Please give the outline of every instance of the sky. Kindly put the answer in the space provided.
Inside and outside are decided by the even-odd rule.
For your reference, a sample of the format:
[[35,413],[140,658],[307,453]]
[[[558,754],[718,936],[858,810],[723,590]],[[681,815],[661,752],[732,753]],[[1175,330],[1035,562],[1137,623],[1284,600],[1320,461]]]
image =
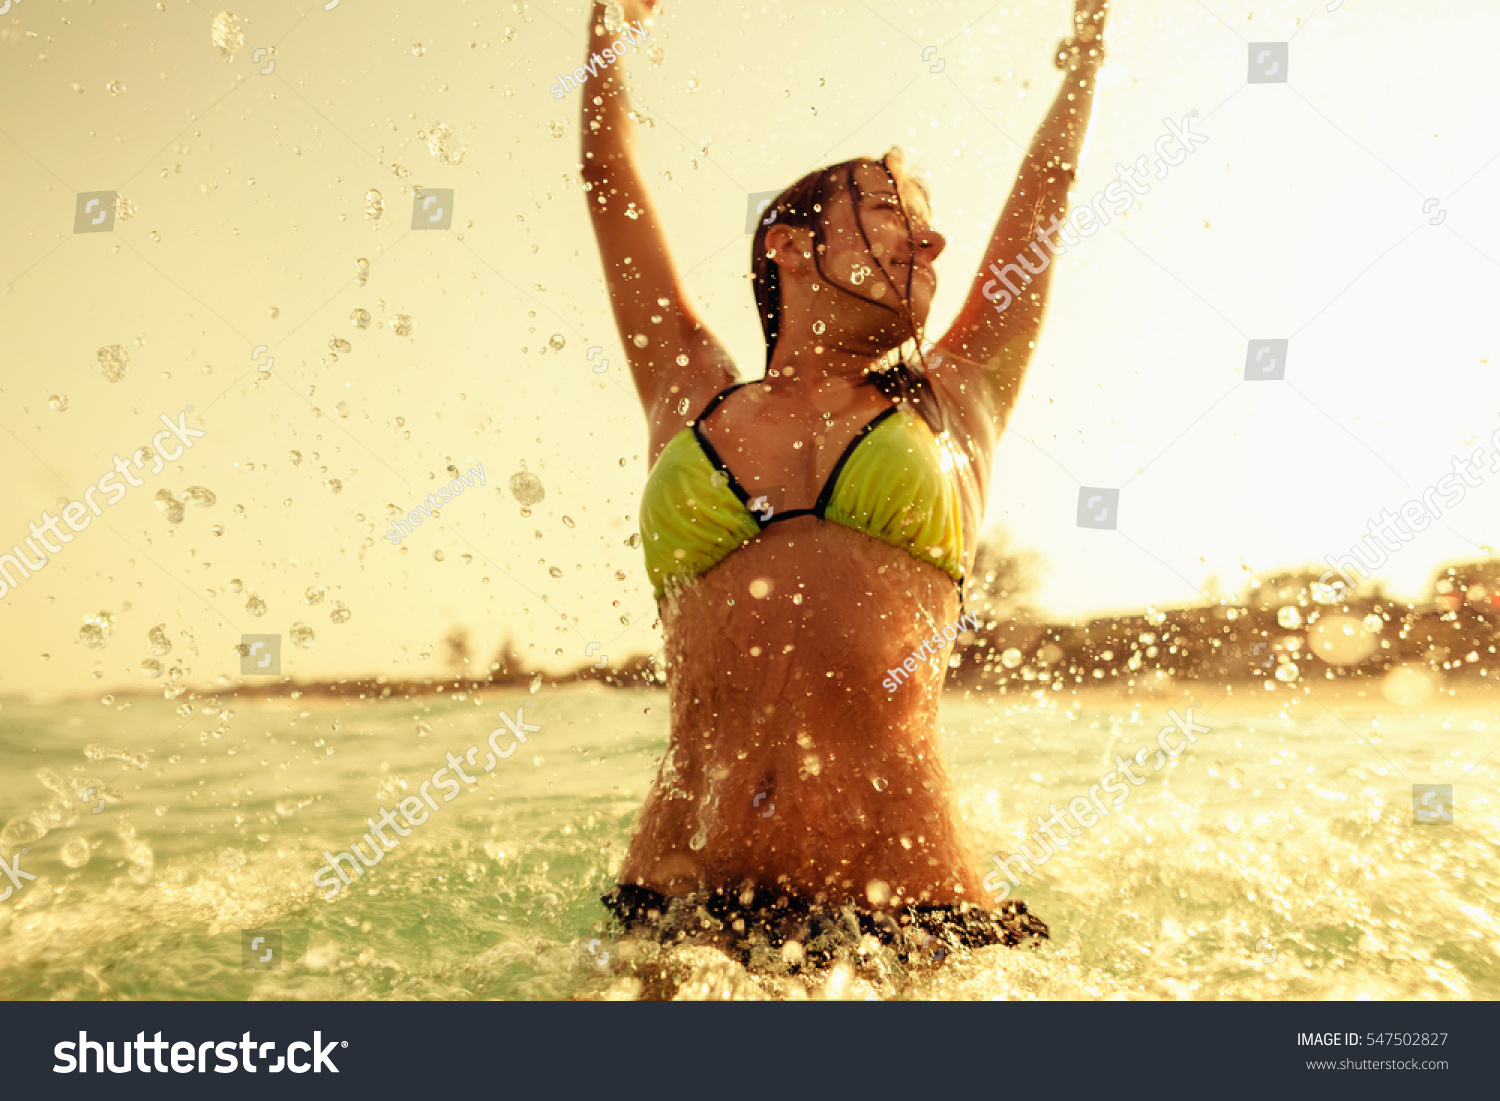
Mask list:
[[[44,567],[0,598],[0,695],[89,693],[162,684],[141,666],[155,659],[196,686],[238,681],[242,635],[282,634],[282,671],[301,678],[444,676],[449,632],[467,630],[477,666],[505,639],[550,670],[658,649],[660,636],[639,549],[629,545],[645,473],[645,428],[611,319],[578,179],[577,91],[557,100],[548,88],[581,59],[587,10],[582,4],[270,0],[234,10],[244,38],[230,59],[213,42],[216,7],[177,0],[15,0],[0,25],[0,460],[0,548],[12,545],[181,415],[204,436],[81,530]],[[1484,66],[1462,63],[1463,44],[1496,41],[1500,12],[1475,2],[1230,3],[1118,2],[1075,201],[1088,202],[1184,117],[1208,140],[1147,180],[1130,211],[1059,258],[1048,320],[996,462],[987,524],[1046,563],[1031,601],[1058,619],[1176,604],[1240,590],[1248,577],[1346,552],[1384,508],[1396,511],[1481,448],[1478,483],[1377,571],[1396,594],[1421,597],[1438,562],[1482,555],[1500,510],[1500,473],[1487,472],[1491,433],[1500,427],[1493,304],[1500,286],[1496,94]],[[1059,82],[1051,51],[1069,27],[1067,3],[667,4],[626,66],[644,119],[640,155],[686,285],[701,314],[752,378],[764,362],[747,276],[746,204],[819,165],[900,145],[931,182],[937,227],[948,237],[930,336],[955,314],[1029,141]],[[106,231],[74,233],[79,192],[118,192],[135,210]],[[452,478],[472,469],[475,483],[394,546],[384,532]],[[416,187],[453,190],[449,228],[411,229]],[[1114,530],[1078,526],[1080,490],[1119,490]],[[1285,338],[1284,378],[1245,379],[1250,342]],[[1285,81],[1247,83],[1254,44],[1287,42]],[[511,488],[519,474],[546,494],[527,510]],[[117,382],[99,360],[114,345],[129,357]]]

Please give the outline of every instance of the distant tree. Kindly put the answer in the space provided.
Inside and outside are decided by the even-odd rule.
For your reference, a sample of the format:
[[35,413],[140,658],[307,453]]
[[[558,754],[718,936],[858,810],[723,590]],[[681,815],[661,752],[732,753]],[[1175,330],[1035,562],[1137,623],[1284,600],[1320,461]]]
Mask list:
[[524,657],[516,650],[513,639],[507,634],[489,668],[490,680],[500,682],[530,674]]
[[966,587],[966,607],[984,624],[1028,621],[1036,617],[1027,600],[1039,581],[1045,567],[1041,555],[1030,548],[1015,548],[1004,529],[995,528],[981,535],[974,566]]
[[470,651],[470,631],[461,625],[455,625],[443,640],[445,664],[451,667],[460,668],[469,663]]

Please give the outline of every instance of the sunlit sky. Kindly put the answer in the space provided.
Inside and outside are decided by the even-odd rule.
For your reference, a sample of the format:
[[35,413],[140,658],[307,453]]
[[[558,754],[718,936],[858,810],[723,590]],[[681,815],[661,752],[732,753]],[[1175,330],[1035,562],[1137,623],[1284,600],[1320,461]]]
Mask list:
[[[299,677],[442,675],[444,635],[463,626],[485,662],[505,637],[554,670],[583,663],[589,642],[616,658],[660,645],[640,552],[627,546],[646,469],[644,425],[612,323],[577,177],[579,93],[556,101],[548,86],[579,63],[587,15],[583,5],[268,1],[237,8],[245,41],[228,63],[210,40],[215,8],[177,0],[20,0],[0,20],[0,456],[0,545],[24,539],[28,523],[72,500],[190,404],[205,438],[123,499],[0,602],[0,695],[147,686],[148,631],[161,624],[192,684],[237,675],[240,634],[312,628],[311,648],[284,647],[283,670]],[[1230,593],[1248,576],[1346,551],[1383,508],[1400,509],[1500,428],[1494,304],[1500,282],[1494,77],[1475,58],[1500,32],[1500,10],[1479,3],[1231,3],[1119,2],[1076,198],[1086,202],[1185,114],[1208,139],[1115,222],[1060,259],[1049,318],[997,463],[988,521],[1046,560],[1033,603],[1057,618],[1196,600],[1211,578]],[[930,177],[937,225],[949,237],[930,336],[954,316],[1028,142],[1060,79],[1049,59],[1069,23],[1066,2],[904,4],[669,4],[650,30],[660,64],[634,53],[625,63],[647,116],[640,153],[690,294],[750,377],[764,362],[748,281],[747,195],[779,189],[813,166],[900,145]],[[1500,512],[1497,472],[1378,571],[1398,594],[1420,595],[1438,561],[1480,554]],[[395,548],[382,533],[449,478],[448,465],[487,476]],[[110,233],[72,233],[77,191],[119,191],[137,210]],[[411,231],[413,186],[455,190],[452,231]],[[1289,40],[1289,82],[1246,85],[1248,43]],[[1248,340],[1290,339],[1284,381],[1243,382]],[[1077,527],[1079,487],[1121,488],[1118,531]],[[171,525],[154,495],[194,486],[218,497]],[[417,133],[441,121],[467,145],[461,164],[441,163]],[[523,469],[540,478],[546,497],[525,517],[508,484]],[[107,382],[96,355],[110,344],[128,349],[129,372]],[[79,642],[86,617],[115,617],[103,649]],[[260,344],[275,364],[260,376],[251,353]],[[385,203],[378,222],[365,214],[372,187]]]

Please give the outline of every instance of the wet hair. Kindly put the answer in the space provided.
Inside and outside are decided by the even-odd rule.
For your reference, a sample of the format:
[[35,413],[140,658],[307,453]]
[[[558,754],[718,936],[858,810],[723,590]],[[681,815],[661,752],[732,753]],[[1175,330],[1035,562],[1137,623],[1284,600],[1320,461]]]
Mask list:
[[[821,269],[821,248],[827,244],[825,225],[828,210],[842,186],[850,196],[855,221],[873,267],[881,271],[894,288],[898,285],[888,270],[874,257],[861,215],[862,190],[857,182],[857,169],[865,164],[879,167],[886,173],[898,195],[898,211],[906,227],[914,258],[915,250],[911,220],[913,213],[926,221],[930,215],[930,199],[924,183],[905,169],[901,150],[894,146],[882,159],[858,158],[813,171],[782,192],[761,216],[752,240],[752,283],[765,340],[768,366],[779,334],[781,304],[778,266],[768,253],[764,238],[775,224],[812,229],[814,266],[823,282],[850,293]],[[894,307],[878,301],[874,303],[906,317],[914,338],[921,338],[909,304],[913,264],[908,267],[905,289],[897,287],[899,303]]]
[[[930,197],[923,181],[906,171],[900,147],[894,147],[879,161],[864,157],[831,165],[803,176],[765,209],[752,240],[752,283],[766,344],[766,361],[768,369],[779,334],[781,303],[778,266],[768,253],[764,238],[775,224],[809,228],[813,231],[813,262],[822,282],[847,294],[853,294],[828,276],[822,267],[820,251],[827,241],[825,225],[827,210],[842,186],[850,196],[854,218],[872,267],[879,270],[897,291],[898,303],[894,307],[878,300],[868,300],[905,318],[918,362],[923,361],[922,330],[911,308],[911,287],[916,249],[911,219],[914,214],[926,222],[930,219]],[[889,270],[875,257],[861,215],[862,190],[857,181],[857,169],[863,165],[877,166],[885,172],[897,194],[897,208],[906,229],[913,262],[908,264],[904,289],[899,286]],[[889,397],[909,402],[937,433],[943,431],[943,417],[924,375],[899,358],[889,369],[870,371],[867,381]]]

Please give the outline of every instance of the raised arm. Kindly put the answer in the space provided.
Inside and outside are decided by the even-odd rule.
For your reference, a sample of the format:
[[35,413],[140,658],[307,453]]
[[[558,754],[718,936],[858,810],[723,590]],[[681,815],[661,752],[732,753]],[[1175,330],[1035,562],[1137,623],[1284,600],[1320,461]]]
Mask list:
[[[630,30],[614,36],[606,32],[604,3],[594,3],[584,66],[581,121],[582,179],[617,327],[650,428],[652,460],[713,394],[736,379],[734,367],[719,342],[702,326],[684,293],[663,232],[634,155],[636,125],[630,114],[622,57],[646,48],[645,18],[656,6],[655,0],[631,0],[623,6]],[[618,55],[614,43],[625,43]]]
[[1092,111],[1096,74],[1104,59],[1103,32],[1109,0],[1076,0],[1074,17],[1075,35],[1060,45],[1056,64],[1065,70],[1063,84],[1033,140],[987,248],[979,272],[958,317],[937,345],[983,367],[980,389],[989,400],[989,415],[1003,421],[1016,398],[1044,317],[1051,276],[1051,256],[1065,246],[1052,240],[1068,210],[1068,192],[1076,176],[1077,161]]

